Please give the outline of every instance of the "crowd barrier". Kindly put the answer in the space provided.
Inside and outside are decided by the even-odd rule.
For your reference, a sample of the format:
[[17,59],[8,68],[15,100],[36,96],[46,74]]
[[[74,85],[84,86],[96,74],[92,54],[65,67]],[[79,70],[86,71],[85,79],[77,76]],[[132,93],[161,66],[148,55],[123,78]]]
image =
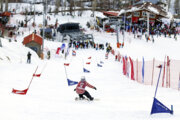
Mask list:
[[113,50],[110,52],[116,57],[117,61],[122,62],[122,64],[123,74],[128,77],[132,80],[136,81],[139,83],[147,85],[156,85],[157,83],[158,78],[160,69],[156,66],[158,66],[161,64],[163,66],[161,74],[159,83],[159,87],[171,88],[179,90],[180,88],[180,60],[174,60],[169,58],[169,56],[165,56],[165,57],[164,61],[160,61],[155,59],[155,58],[151,60],[146,60],[146,58],[138,59],[134,60],[130,57],[124,56],[120,54],[120,52]]

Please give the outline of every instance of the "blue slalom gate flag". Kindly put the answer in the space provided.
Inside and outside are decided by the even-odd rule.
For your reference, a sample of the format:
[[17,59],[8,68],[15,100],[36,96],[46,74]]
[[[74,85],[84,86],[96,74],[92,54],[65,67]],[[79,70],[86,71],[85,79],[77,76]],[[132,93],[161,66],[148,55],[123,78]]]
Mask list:
[[90,71],[84,68],[83,67],[83,71],[86,73],[90,73]]
[[63,43],[60,48],[61,48],[62,51],[65,47],[65,44]]
[[144,65],[145,67],[144,57],[143,57],[142,70],[142,83],[144,83]]
[[67,79],[68,83],[68,86],[70,86],[78,84],[78,82],[70,80],[71,79]]
[[158,100],[155,98],[154,97],[154,101],[152,107],[151,114],[160,113],[168,113],[173,114],[173,107],[171,104],[171,110],[164,105]]
[[104,62],[102,61],[100,61],[100,64],[104,64]]
[[101,67],[103,66],[97,63],[98,68],[99,67]]

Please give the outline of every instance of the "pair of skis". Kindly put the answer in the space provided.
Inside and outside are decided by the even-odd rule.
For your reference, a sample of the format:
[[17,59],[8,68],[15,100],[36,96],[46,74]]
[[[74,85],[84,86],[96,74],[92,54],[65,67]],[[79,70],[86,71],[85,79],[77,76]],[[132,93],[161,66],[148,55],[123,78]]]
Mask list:
[[87,99],[89,98],[80,99],[79,97],[75,97],[75,101],[99,101],[101,99],[95,98],[93,100]]

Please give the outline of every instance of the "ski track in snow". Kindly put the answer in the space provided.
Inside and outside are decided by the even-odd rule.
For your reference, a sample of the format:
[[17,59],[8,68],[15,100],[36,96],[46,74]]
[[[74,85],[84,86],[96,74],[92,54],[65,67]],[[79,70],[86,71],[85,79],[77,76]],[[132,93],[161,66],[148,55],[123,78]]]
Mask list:
[[[29,64],[13,64],[7,65],[4,74],[8,74],[11,75],[10,80],[3,75],[5,79],[1,80],[0,91],[1,96],[0,103],[0,108],[1,114],[0,119],[7,120],[13,119],[16,120],[24,120],[22,119],[31,120],[60,120],[58,119],[69,120],[75,119],[81,120],[85,119],[90,120],[94,119],[97,120],[101,119],[106,120],[111,120],[109,119],[117,120],[121,119],[132,120],[167,120],[171,119],[178,118],[180,105],[177,100],[173,99],[174,98],[179,99],[180,97],[178,91],[169,89],[160,88],[158,92],[160,99],[168,105],[172,102],[175,107],[175,115],[172,116],[167,114],[163,114],[150,116],[150,112],[152,105],[155,86],[146,86],[130,80],[126,77],[122,75],[122,63],[114,61],[114,56],[110,55],[108,60],[104,57],[105,51],[97,51],[93,49],[87,50],[77,50],[77,56],[72,58],[71,54],[66,61],[58,58],[51,59],[50,61],[45,60],[38,63],[39,67],[37,73],[41,72],[41,71],[46,62],[47,63],[46,67],[40,78],[35,77],[33,80],[29,90],[26,95],[17,95],[11,93],[12,88],[23,90],[28,86],[31,76],[35,69],[37,65],[35,64],[27,65]],[[68,78],[75,81],[79,81],[81,75],[85,75],[88,82],[93,85],[97,87],[97,91],[92,89],[88,88],[87,89],[93,97],[101,99],[98,101],[75,101],[74,99],[77,95],[73,90],[75,86],[68,87],[64,69],[64,62],[69,61],[67,60],[72,59],[69,67],[66,67],[68,75]],[[92,62],[88,65],[84,64],[84,68],[90,69],[90,73],[83,73],[83,67],[82,58],[85,64],[87,60]],[[102,68],[97,67],[97,64],[101,59],[104,63]],[[92,60],[86,59],[91,56]],[[14,67],[16,68],[16,72],[14,72]]]
[[[6,39],[2,39],[3,48],[0,48],[0,55],[4,60],[0,62],[0,73],[1,77],[0,82],[0,120],[80,120],[158,120],[179,120],[180,116],[180,102],[179,104],[180,96],[179,91],[167,88],[158,87],[157,98],[168,107],[172,104],[174,107],[174,115],[164,114],[160,114],[150,115],[155,89],[155,86],[151,86],[143,85],[131,80],[125,76],[122,75],[122,63],[114,60],[114,56],[110,54],[109,59],[105,59],[105,51],[90,49],[82,49],[76,50],[78,56],[74,57],[70,54],[66,61],[61,57],[53,57],[49,60],[40,60],[34,52],[29,49],[22,46],[23,35],[17,37],[18,43],[8,43]],[[168,55],[174,59],[180,60],[180,56],[176,53],[179,51],[180,39],[179,35],[177,41],[175,41],[171,38],[155,37],[155,43],[149,42],[147,43],[144,38],[140,39],[134,39],[132,34],[127,33],[125,36],[125,45],[123,49],[121,48],[117,50],[123,55],[128,55],[135,59],[145,57],[145,61],[154,57],[157,59],[163,60],[165,55]],[[98,91],[88,88],[87,89],[93,97],[100,99],[100,101],[95,101],[91,102],[87,101],[75,101],[74,99],[78,95],[73,91],[75,86],[68,87],[64,67],[64,63],[70,63],[70,66],[66,67],[69,79],[75,81],[79,81],[82,75],[85,75],[88,82],[96,87]],[[95,40],[95,42],[100,43],[110,42],[113,48],[116,48],[116,36],[108,33],[100,33],[93,31],[87,30],[86,33],[93,33]],[[38,64],[37,74],[41,73],[42,69],[46,63],[47,65],[40,78],[35,77],[26,95],[20,95],[12,94],[12,88],[20,90],[23,90],[27,88],[34,72]],[[58,42],[45,41],[45,47],[55,50],[62,44]],[[85,26],[87,19],[90,19],[89,14],[84,17],[74,18],[76,22],[80,22],[82,26]],[[26,64],[26,55],[29,50],[32,54],[32,64]],[[61,24],[72,19],[72,17],[67,16],[63,17],[61,16],[58,18]],[[37,24],[42,23],[42,16],[36,17]],[[102,60],[104,63],[102,68],[97,67],[97,64]],[[19,15],[15,15],[14,18],[20,20],[24,19]],[[89,70],[91,73],[83,73],[83,67]],[[25,36],[33,31],[29,32],[27,28],[24,32]],[[53,25],[56,19],[51,16],[52,20],[50,21]],[[10,57],[11,61],[7,61],[6,56]],[[85,62],[91,62],[91,65],[86,65]],[[120,34],[120,41],[121,43],[123,38]],[[91,61],[87,58],[91,56]]]

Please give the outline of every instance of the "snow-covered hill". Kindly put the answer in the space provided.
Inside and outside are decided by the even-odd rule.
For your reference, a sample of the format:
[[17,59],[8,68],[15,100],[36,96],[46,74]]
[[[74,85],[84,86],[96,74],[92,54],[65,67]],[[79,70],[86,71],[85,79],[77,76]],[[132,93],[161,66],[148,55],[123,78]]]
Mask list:
[[[76,51],[76,57],[71,55],[74,48],[70,49],[70,53],[66,60],[62,57],[54,55],[53,54],[50,60],[45,59],[41,61],[34,52],[22,45],[23,37],[31,33],[34,29],[30,27],[27,28],[20,28],[20,31],[25,31],[24,36],[21,35],[17,36],[17,42],[13,41],[9,43],[7,39],[2,39],[3,48],[0,48],[0,57],[4,60],[0,60],[0,73],[1,77],[0,82],[0,120],[60,120],[58,119],[67,120],[122,120],[179,120],[180,114],[180,105],[179,101],[180,97],[179,91],[168,88],[158,87],[157,98],[167,106],[174,105],[174,115],[162,114],[150,115],[154,94],[155,86],[147,86],[131,80],[122,74],[122,63],[114,60],[114,56],[110,54],[108,59],[105,59],[105,50],[96,50],[92,48],[88,49],[80,49]],[[164,55],[167,55],[176,60],[180,60],[180,56],[177,51],[180,51],[180,39],[179,35],[177,41],[172,38],[158,37],[154,37],[155,41],[153,44],[152,41],[146,42],[145,38],[140,39],[134,38],[133,34],[125,33],[125,44],[124,48],[116,48],[116,35],[111,33],[99,32],[85,28],[86,22],[93,18],[90,17],[90,11],[84,13],[83,17],[75,16],[73,19],[71,16],[49,15],[51,19],[49,23],[54,23],[57,18],[61,24],[62,23],[72,21],[79,22],[85,29],[87,33],[92,33],[96,43],[104,43],[109,42],[113,48],[118,51],[123,55],[130,56],[135,59],[144,57],[146,60],[155,57],[160,60],[164,60]],[[80,80],[81,76],[85,76],[87,81],[96,87],[98,91],[88,88],[87,89],[93,97],[100,99],[99,101],[94,101],[90,102],[86,101],[75,101],[74,99],[77,95],[74,91],[75,86],[68,87],[67,78],[76,81]],[[55,41],[49,41],[45,40],[44,47],[55,52],[56,50],[62,43]],[[29,89],[26,95],[13,94],[11,89],[22,90],[26,89],[29,85]],[[32,54],[32,64],[26,64],[26,55],[29,50]],[[16,21],[23,20],[23,16],[19,15],[14,15],[12,19],[16,24]],[[38,24],[42,23],[42,16],[36,16],[36,23]],[[37,73],[42,75],[39,77],[35,77],[32,79],[33,74],[38,65]],[[100,63],[100,61],[104,61],[103,67],[97,67],[97,63]],[[89,69],[90,73],[84,73],[83,68]],[[70,66],[64,68],[64,63],[70,63]],[[120,38],[120,42],[124,41],[121,33]],[[91,62],[91,64],[87,66],[86,62]],[[36,28],[38,32],[40,28]],[[92,59],[88,59],[91,55]]]
[[8,62],[11,63],[25,63],[27,60],[27,53],[30,52],[32,53],[32,60],[35,64],[39,59],[39,58],[37,54],[32,50],[22,45],[23,44],[18,42],[12,41],[10,43],[8,39],[1,38],[2,47],[0,47],[0,63]]

